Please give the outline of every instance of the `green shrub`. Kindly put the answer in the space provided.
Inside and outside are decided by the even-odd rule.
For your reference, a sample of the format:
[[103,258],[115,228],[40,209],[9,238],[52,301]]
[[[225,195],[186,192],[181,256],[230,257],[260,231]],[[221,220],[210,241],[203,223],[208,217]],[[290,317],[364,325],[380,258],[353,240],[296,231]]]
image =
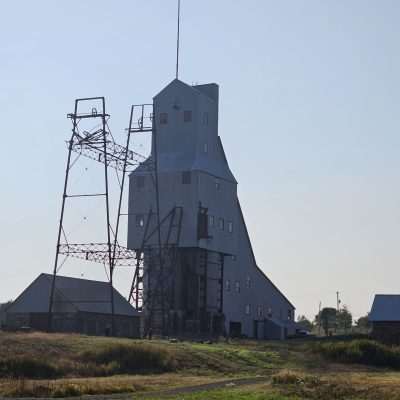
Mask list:
[[113,345],[94,351],[86,351],[80,355],[81,360],[85,362],[94,363],[109,374],[138,373],[154,373],[172,371],[176,369],[176,360],[169,352],[162,348],[157,346],[133,344],[129,345],[118,344],[120,345]]
[[357,363],[376,366],[391,367],[389,368],[400,369],[400,349],[384,345],[371,340],[363,339],[346,342],[338,342],[320,343],[315,346],[314,350],[329,359],[334,361],[346,363]]
[[8,377],[13,378],[32,378],[43,379],[54,378],[58,376],[58,370],[46,360],[42,360],[30,357],[16,357],[14,358],[10,358],[0,359],[0,377],[4,378]]

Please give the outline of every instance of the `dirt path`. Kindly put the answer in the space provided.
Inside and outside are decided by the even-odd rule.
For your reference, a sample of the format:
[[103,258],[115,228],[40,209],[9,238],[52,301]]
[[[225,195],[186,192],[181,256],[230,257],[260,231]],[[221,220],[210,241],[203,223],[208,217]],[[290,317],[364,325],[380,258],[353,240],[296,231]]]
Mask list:
[[133,399],[137,399],[149,397],[163,396],[184,394],[217,389],[229,387],[236,387],[240,386],[256,384],[262,382],[264,382],[269,378],[265,377],[255,377],[249,378],[234,379],[212,383],[205,384],[193,386],[171,389],[159,392],[149,393],[142,395],[142,397],[133,395]]

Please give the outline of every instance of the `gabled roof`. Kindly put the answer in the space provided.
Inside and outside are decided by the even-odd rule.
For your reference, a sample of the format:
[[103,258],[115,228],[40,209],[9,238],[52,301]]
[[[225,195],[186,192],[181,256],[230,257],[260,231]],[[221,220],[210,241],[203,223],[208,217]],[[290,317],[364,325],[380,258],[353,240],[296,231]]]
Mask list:
[[198,95],[202,95],[218,103],[218,85],[214,83],[201,85],[196,85],[192,86],[178,79],[173,79],[170,83],[154,96],[154,100],[156,98],[165,91],[167,91],[170,87],[175,86],[179,86],[184,89],[187,89]]
[[396,321],[400,322],[400,295],[379,294],[375,295],[371,311],[369,315],[369,320],[373,322],[386,321],[384,322]]
[[[97,281],[61,276],[56,276],[55,291],[53,311],[56,312],[78,312],[76,311],[104,314],[111,314],[110,291],[110,287],[108,282]],[[39,313],[48,312],[50,293],[53,275],[41,273],[7,309],[7,313]],[[114,311],[116,315],[134,316],[139,314],[115,288],[113,289],[114,301]]]

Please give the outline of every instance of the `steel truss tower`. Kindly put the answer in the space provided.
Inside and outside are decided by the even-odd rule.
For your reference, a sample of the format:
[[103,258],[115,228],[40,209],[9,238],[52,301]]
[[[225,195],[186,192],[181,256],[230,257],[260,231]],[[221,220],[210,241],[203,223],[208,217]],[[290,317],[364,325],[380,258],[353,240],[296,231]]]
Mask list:
[[[52,332],[56,301],[56,277],[67,258],[71,257],[102,264],[107,268],[110,287],[111,334],[115,336],[113,285],[113,279],[116,267],[130,267],[134,272],[131,288],[128,298],[138,311],[147,310],[145,325],[147,330],[151,328],[154,315],[161,310],[163,331],[167,332],[165,317],[170,306],[170,293],[167,293],[168,282],[172,279],[171,268],[176,260],[176,249],[179,242],[182,217],[182,209],[176,206],[164,217],[160,218],[160,203],[158,185],[157,142],[155,122],[153,118],[153,104],[132,105],[125,147],[116,143],[109,129],[108,122],[110,115],[106,113],[104,96],[76,99],[73,113],[67,115],[72,123],[72,134],[68,144],[68,153],[57,240],[56,251],[51,288],[48,315],[48,330]],[[118,239],[121,222],[121,217],[129,215],[122,208],[126,175],[136,169],[139,165],[152,173],[155,195],[155,211],[150,209],[141,250],[132,250],[120,245]],[[100,197],[104,198],[106,222],[105,228],[106,242],[95,242],[75,243],[68,238],[64,228],[65,210],[66,204],[70,199]],[[79,161],[82,156],[93,160],[103,165],[104,183],[104,191],[100,193],[69,193],[70,185],[69,179],[71,170]],[[130,150],[132,134],[151,133],[152,153],[147,159],[137,152]],[[119,187],[119,198],[115,225],[111,223],[110,208],[110,168],[116,170]],[[143,295],[144,285],[144,267],[145,256],[148,270],[152,270],[153,283],[147,287],[148,293],[145,300]],[[167,237],[163,242],[161,232],[162,227],[167,227]],[[149,245],[149,241],[155,237],[157,245]],[[150,221],[155,222],[150,230]],[[76,158],[72,159],[75,152]]]
[[[48,314],[48,330],[53,331],[53,317],[56,300],[56,276],[68,256],[101,263],[107,268],[110,287],[111,327],[111,334],[115,336],[113,284],[114,268],[120,266],[133,266],[135,262],[135,253],[120,245],[118,241],[122,200],[126,173],[133,170],[145,158],[129,150],[130,135],[128,131],[126,147],[116,144],[108,126],[109,114],[106,113],[105,101],[104,97],[93,97],[75,100],[74,112],[68,115],[72,123],[72,134],[68,144],[68,155],[65,176],[60,218],[57,239],[56,253],[53,271]],[[68,200],[79,198],[92,198],[101,196],[104,200],[106,221],[105,230],[106,241],[102,243],[74,243],[69,240],[64,229],[65,208]],[[100,193],[69,193],[69,176],[72,168],[78,163],[81,155],[103,164],[104,182],[104,190]],[[117,219],[115,227],[110,220],[110,185],[109,168],[116,169],[120,190]],[[72,160],[73,153],[77,153],[76,158]],[[65,259],[60,262],[61,256]]]

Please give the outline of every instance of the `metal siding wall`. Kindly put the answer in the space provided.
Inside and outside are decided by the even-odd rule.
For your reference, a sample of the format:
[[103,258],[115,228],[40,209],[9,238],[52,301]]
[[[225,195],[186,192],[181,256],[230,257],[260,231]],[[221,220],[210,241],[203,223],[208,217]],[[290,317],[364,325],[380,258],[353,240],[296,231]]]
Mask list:
[[[183,223],[180,247],[199,247],[211,250],[236,255],[235,261],[229,256],[225,257],[224,296],[224,311],[226,315],[226,327],[228,332],[230,321],[242,322],[242,333],[252,337],[254,328],[253,321],[257,318],[257,306],[261,305],[263,312],[261,319],[265,318],[268,308],[271,308],[274,316],[287,321],[288,310],[293,308],[284,297],[265,277],[257,268],[253,259],[237,200],[237,185],[219,146],[218,131],[218,103],[201,94],[179,81],[174,81],[155,98],[156,117],[159,122],[159,112],[168,112],[168,125],[158,126],[158,135],[161,218],[175,205],[183,207]],[[154,186],[150,182],[150,175],[146,174],[146,188],[137,190],[134,179],[140,172],[136,172],[131,175],[130,184],[130,213],[147,214],[151,204],[154,212]],[[199,202],[214,216],[214,227],[209,227],[209,234],[214,238],[197,240],[197,217]],[[139,248],[144,230],[136,227],[135,215],[129,217],[128,248]],[[191,185],[182,185],[182,172],[192,170]],[[181,119],[185,110],[192,110],[192,123],[184,123]],[[218,219],[223,217],[225,226],[223,231],[218,228]],[[202,123],[204,111],[208,113],[208,125]],[[251,315],[245,315],[246,304],[251,304]],[[233,233],[228,233],[228,221],[233,221]],[[231,281],[231,290],[227,292],[225,286],[226,279]],[[240,282],[240,293],[235,292],[235,280]],[[220,181],[220,189],[216,190],[215,182],[217,177]],[[247,276],[251,281],[250,289],[245,286]],[[208,151],[204,153],[204,143],[207,143]],[[173,105],[178,105],[180,110],[174,110]]]
[[[236,321],[242,323],[242,333],[253,338],[253,320],[258,319],[265,319],[268,308],[271,308],[274,317],[279,318],[282,311],[282,321],[285,322],[289,309],[292,310],[292,307],[283,296],[263,275],[254,264],[251,250],[248,243],[244,224],[240,217],[238,205],[237,206],[237,218],[239,222],[237,227],[238,233],[238,237],[236,257],[235,261],[230,257],[226,257],[225,268],[224,297],[224,310],[226,318],[226,329],[229,330],[229,321]],[[251,315],[245,315],[245,309],[247,304],[251,304]],[[263,315],[261,318],[257,316],[257,307],[262,305]],[[240,281],[240,293],[235,292],[235,282]],[[225,285],[226,280],[230,280],[230,291],[227,291]],[[248,276],[250,279],[250,287],[246,288],[246,282]]]

